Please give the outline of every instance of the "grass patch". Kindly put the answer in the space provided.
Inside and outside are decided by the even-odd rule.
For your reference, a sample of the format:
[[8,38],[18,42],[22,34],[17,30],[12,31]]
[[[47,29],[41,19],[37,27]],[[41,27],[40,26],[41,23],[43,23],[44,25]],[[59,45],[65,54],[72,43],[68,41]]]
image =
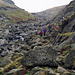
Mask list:
[[20,53],[16,52],[16,54],[15,52],[11,58],[12,61],[13,59],[13,61],[22,56]]
[[16,23],[22,21],[35,20],[34,16],[31,14],[27,12],[20,9],[15,9],[14,11],[9,9],[7,10],[1,10],[0,12],[1,14],[5,14],[5,15],[9,20],[11,23]]
[[59,34],[59,36],[69,36],[73,34],[75,32],[67,32],[69,33],[65,33],[61,34],[63,33]]
[[66,54],[70,51],[68,50],[64,51],[63,50],[63,54]]
[[22,57],[17,58],[15,61],[14,61],[8,65],[6,66],[1,70],[0,69],[0,73],[2,73],[2,74],[6,72],[8,72],[13,69],[20,68],[22,67],[21,62]]

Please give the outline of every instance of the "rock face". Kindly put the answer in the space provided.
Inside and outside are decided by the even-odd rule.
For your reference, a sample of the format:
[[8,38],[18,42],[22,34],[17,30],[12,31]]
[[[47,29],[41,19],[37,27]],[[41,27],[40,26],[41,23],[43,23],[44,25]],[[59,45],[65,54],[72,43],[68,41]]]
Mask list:
[[75,69],[75,50],[72,50],[66,58],[65,61],[65,66],[66,68]]
[[59,44],[57,48],[56,49],[57,51],[61,51],[62,48],[66,45],[70,44],[74,44],[75,42],[75,33],[74,33],[68,37],[67,40],[66,40]]
[[74,32],[75,30],[75,0],[71,1],[61,12],[60,10],[60,14],[59,12],[53,20],[52,18],[52,24],[55,24],[58,25],[56,24],[60,25],[61,31],[62,32],[64,33],[69,32]]
[[75,30],[75,13],[71,15],[70,14],[70,19],[68,16],[67,19],[62,22],[61,28],[62,30],[61,31],[65,33],[68,32],[74,32]]
[[57,67],[58,66],[55,61],[57,54],[55,50],[51,47],[45,46],[41,46],[43,47],[37,47],[33,50],[32,50],[25,54],[23,59],[22,60],[22,65],[29,67],[36,66],[46,66]]
[[11,0],[1,0],[4,1],[10,4],[14,5],[14,2]]

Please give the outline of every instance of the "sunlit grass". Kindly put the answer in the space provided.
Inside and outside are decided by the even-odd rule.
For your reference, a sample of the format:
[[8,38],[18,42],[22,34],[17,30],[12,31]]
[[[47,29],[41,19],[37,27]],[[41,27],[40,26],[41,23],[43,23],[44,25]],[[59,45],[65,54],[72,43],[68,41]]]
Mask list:
[[73,34],[74,33],[75,33],[75,32],[67,32],[69,33],[62,33],[58,35],[61,36],[69,36]]

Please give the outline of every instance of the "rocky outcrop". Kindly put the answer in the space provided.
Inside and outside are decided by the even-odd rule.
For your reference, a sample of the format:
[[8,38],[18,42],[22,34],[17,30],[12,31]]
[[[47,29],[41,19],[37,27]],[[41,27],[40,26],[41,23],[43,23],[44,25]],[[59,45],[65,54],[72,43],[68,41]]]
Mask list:
[[54,17],[56,18],[54,18],[49,22],[53,24],[51,25],[55,24],[56,26],[58,24],[60,26],[61,30],[61,32],[65,33],[68,32],[74,32],[75,30],[74,26],[75,28],[75,0],[71,1],[68,5],[65,5],[67,6]]
[[61,51],[61,49],[65,46],[69,44],[74,44],[75,42],[75,33],[73,33],[73,34],[69,36],[66,40],[59,44],[56,49],[57,51]]
[[57,67],[58,66],[56,62],[55,61],[57,54],[55,50],[51,47],[45,46],[41,46],[43,47],[37,47],[25,54],[23,58],[21,64],[22,62],[22,65],[27,67],[40,66],[46,66]]
[[61,25],[61,32],[67,33],[68,32],[74,32],[75,30],[74,26],[75,28],[75,13],[73,14],[66,18],[67,19],[63,21]]
[[11,0],[1,0],[4,1],[10,4],[14,5],[15,3]]
[[74,50],[70,51],[70,52],[66,58],[65,61],[65,68],[74,69],[75,69],[75,50]]

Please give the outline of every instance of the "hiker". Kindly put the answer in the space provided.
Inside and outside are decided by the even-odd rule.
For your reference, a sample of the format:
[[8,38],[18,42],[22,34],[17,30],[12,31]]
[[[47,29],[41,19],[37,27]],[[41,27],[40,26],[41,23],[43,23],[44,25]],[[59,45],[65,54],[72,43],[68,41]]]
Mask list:
[[45,27],[43,30],[44,34],[45,37],[46,31]]
[[39,33],[40,35],[41,38],[43,33],[42,31],[42,29]]
[[56,29],[57,32],[59,30],[59,26],[57,26]]
[[59,29],[59,26],[57,26],[56,29]]
[[49,30],[49,34],[51,31],[51,25],[48,26]]

